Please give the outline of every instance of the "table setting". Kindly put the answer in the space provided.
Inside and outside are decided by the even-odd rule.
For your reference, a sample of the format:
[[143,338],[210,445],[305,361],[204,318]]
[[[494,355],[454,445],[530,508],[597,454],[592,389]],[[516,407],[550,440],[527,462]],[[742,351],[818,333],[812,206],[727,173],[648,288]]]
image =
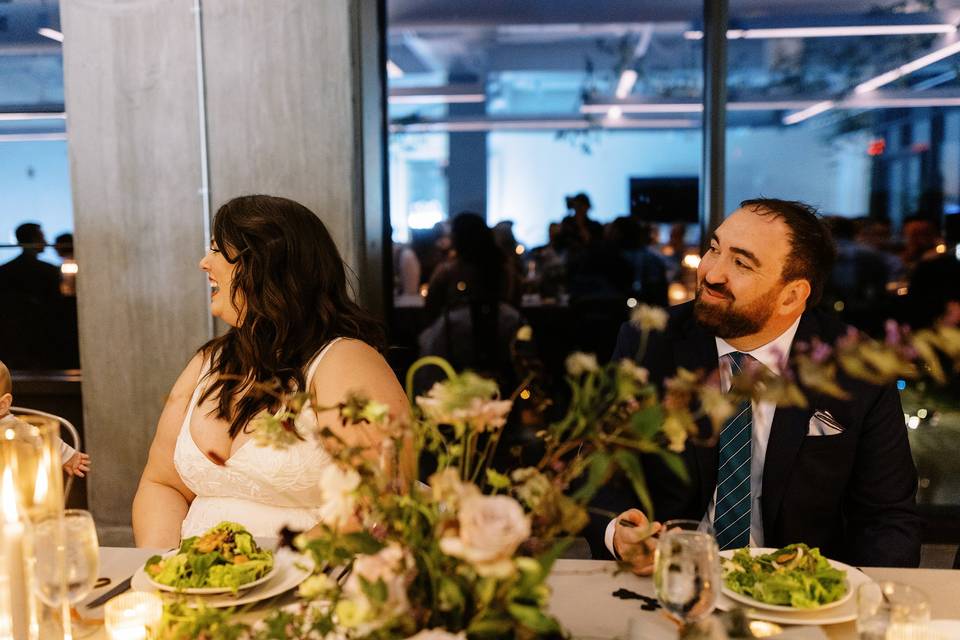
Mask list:
[[[470,371],[456,372],[443,358],[424,357],[407,372],[407,395],[414,399],[412,425],[392,422],[387,406],[355,394],[333,408],[344,426],[375,425],[388,435],[375,456],[363,448],[332,443],[330,429],[300,433],[298,411],[312,400],[309,393],[290,394],[276,413],[263,412],[251,423],[257,446],[288,447],[310,439],[327,442],[331,460],[321,475],[325,501],[318,525],[306,532],[284,528],[272,539],[253,537],[254,522],[219,521],[165,549],[99,548],[93,520],[87,512],[64,509],[55,425],[21,425],[0,434],[3,522],[0,585],[0,640],[72,638],[187,640],[361,639],[546,638],[782,638],[960,639],[960,572],[854,567],[821,554],[818,548],[799,542],[776,548],[736,546],[722,550],[708,521],[672,520],[660,525],[631,522],[637,534],[656,541],[651,577],[632,574],[630,562],[566,559],[564,554],[589,523],[593,496],[614,476],[625,478],[646,514],[655,512],[639,455],[658,457],[681,483],[689,480],[679,452],[698,437],[698,417],[719,429],[736,408],[704,376],[684,371],[668,384],[665,398],[644,369],[628,359],[600,365],[592,355],[576,353],[565,362],[572,396],[559,417],[537,434],[543,444],[542,459],[527,466],[499,470],[492,461],[516,396],[502,397],[496,383]],[[645,338],[666,324],[664,311],[642,307],[631,320]],[[759,388],[770,393],[770,378],[745,372],[730,392],[748,400]],[[437,367],[445,377],[417,398],[411,385],[418,368]],[[415,452],[413,472],[401,474],[406,450]],[[436,467],[420,473],[420,453],[431,455]],[[779,382],[780,394],[799,393]]]

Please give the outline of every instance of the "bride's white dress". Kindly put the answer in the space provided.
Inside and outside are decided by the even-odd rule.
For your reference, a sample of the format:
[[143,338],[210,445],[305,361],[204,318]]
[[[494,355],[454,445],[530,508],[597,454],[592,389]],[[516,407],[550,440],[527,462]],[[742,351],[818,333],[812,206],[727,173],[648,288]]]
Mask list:
[[[174,455],[174,464],[184,483],[196,495],[182,524],[181,537],[197,536],[225,519],[240,523],[256,536],[274,537],[284,525],[297,530],[309,529],[319,522],[323,500],[320,485],[321,474],[332,461],[329,455],[315,439],[309,437],[285,449],[259,445],[251,438],[234,452],[224,466],[213,463],[197,445],[190,432],[191,418],[203,390],[202,380],[210,364],[205,362],[177,439]],[[308,364],[306,382],[309,389],[318,364],[337,338],[326,345]],[[307,404],[296,421],[300,429],[316,424],[315,415]]]

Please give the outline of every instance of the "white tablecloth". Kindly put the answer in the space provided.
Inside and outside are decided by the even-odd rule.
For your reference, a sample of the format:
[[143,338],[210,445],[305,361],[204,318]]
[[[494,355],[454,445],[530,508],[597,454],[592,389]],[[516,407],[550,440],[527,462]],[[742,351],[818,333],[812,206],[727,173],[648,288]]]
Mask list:
[[[671,639],[676,637],[676,626],[661,611],[645,611],[641,609],[642,601],[616,598],[611,594],[622,587],[641,595],[654,596],[652,580],[625,573],[617,574],[614,562],[586,560],[559,560],[549,580],[553,593],[550,610],[574,637],[580,639],[599,639],[626,638],[632,620],[636,639]],[[919,587],[930,597],[932,618],[960,618],[960,571],[916,569],[864,568],[865,573],[875,580],[891,580]],[[133,573],[155,550],[103,547],[101,551],[101,575],[111,578],[111,584],[92,593],[87,600],[93,599]],[[857,636],[854,623],[850,622],[822,628],[831,640],[855,640]],[[248,618],[263,616],[269,607],[262,607],[244,615]],[[102,617],[102,610],[87,611],[81,604],[80,610],[86,615]],[[107,635],[102,631],[93,638],[105,640]]]

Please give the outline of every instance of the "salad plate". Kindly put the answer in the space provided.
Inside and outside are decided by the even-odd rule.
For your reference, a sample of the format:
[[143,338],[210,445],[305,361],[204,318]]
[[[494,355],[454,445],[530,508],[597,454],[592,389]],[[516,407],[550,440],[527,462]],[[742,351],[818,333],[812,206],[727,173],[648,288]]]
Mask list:
[[229,592],[203,595],[162,591],[150,580],[142,567],[133,576],[131,586],[133,590],[157,593],[166,601],[185,600],[187,604],[193,604],[216,608],[223,607],[231,607],[248,604],[275,597],[294,589],[312,573],[312,562],[309,556],[296,553],[288,549],[278,549],[274,554],[274,569],[267,579],[252,588],[244,589],[235,594]]
[[[858,615],[856,601],[853,595],[862,584],[869,583],[873,580],[861,571],[843,563],[827,559],[831,566],[846,573],[846,592],[842,598],[825,606],[803,609],[767,604],[735,592],[724,585],[716,607],[724,612],[737,608],[744,608],[752,619],[792,625],[829,625],[855,621]],[[755,548],[750,550],[751,555],[764,555],[778,550],[769,548]],[[734,550],[720,552],[724,562],[733,555]]]
[[[843,578],[843,595],[833,601],[806,606],[793,606],[766,602],[736,591],[729,586],[728,576],[731,566],[736,566],[732,561],[737,550],[727,550],[720,553],[723,570],[723,594],[733,600],[757,609],[782,612],[813,611],[821,611],[841,606],[852,598],[853,594],[849,579],[850,573],[859,571],[835,560],[823,558],[838,574],[831,574]],[[785,562],[778,573],[785,574],[788,579],[792,578],[797,584],[798,589],[804,580],[812,579],[811,574],[791,566],[790,562]],[[757,547],[748,549],[752,557],[774,555],[781,549]],[[812,555],[806,545],[798,545],[799,548],[794,550],[796,555],[802,560],[804,554]],[[755,573],[761,579],[772,574],[768,564],[765,571]],[[806,559],[816,561],[821,557],[817,551],[817,558],[809,557]],[[806,575],[792,576],[793,573]],[[793,555],[784,552],[783,556]],[[781,586],[782,590],[788,588]]]
[[269,580],[276,571],[273,552],[262,548],[253,537],[242,525],[224,521],[200,535],[184,539],[179,548],[165,554],[151,556],[142,568],[150,583],[159,590],[194,595],[234,594],[252,588]]
[[[238,585],[236,589],[229,587],[203,587],[181,588],[161,583],[152,579],[144,569],[143,573],[150,584],[160,591],[190,595],[206,595],[229,594],[235,591],[245,591],[261,584],[271,579],[277,572],[278,568],[275,563],[268,573],[255,580]],[[177,554],[177,550],[163,555],[162,558],[166,559]]]

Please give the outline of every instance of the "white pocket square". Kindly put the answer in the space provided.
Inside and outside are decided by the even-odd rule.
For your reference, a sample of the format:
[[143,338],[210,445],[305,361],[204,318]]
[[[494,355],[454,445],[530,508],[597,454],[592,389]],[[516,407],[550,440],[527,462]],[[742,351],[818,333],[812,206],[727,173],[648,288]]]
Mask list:
[[814,413],[809,422],[807,436],[833,436],[842,434],[845,428],[827,411],[819,410]]

